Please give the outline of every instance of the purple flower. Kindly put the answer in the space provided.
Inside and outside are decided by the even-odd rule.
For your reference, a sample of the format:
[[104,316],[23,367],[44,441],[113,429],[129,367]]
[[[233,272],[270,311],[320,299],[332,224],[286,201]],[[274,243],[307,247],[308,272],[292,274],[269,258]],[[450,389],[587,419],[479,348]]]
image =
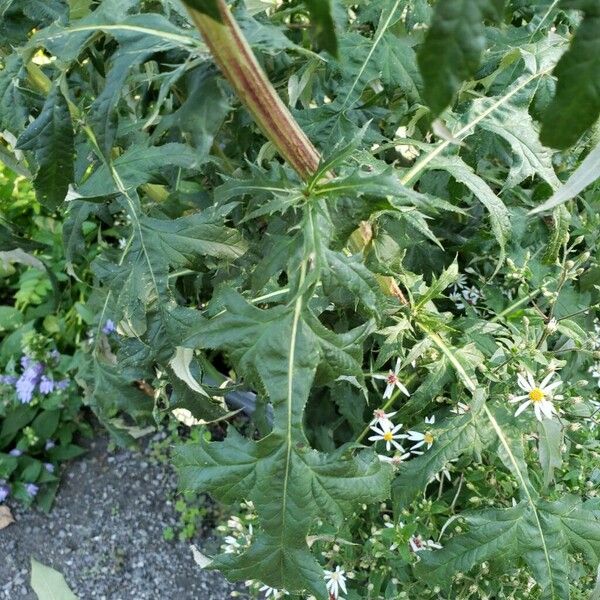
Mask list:
[[44,365],[40,363],[29,363],[25,370],[16,383],[16,388],[17,396],[23,405],[31,402],[35,388],[38,384],[44,370]]
[[11,492],[11,489],[9,485],[4,482],[3,482],[1,483],[0,484],[0,503],[4,502],[7,499]]
[[55,386],[55,382],[51,379],[42,374],[39,385],[39,390],[42,395],[48,395],[53,391]]
[[35,484],[31,483],[27,483],[24,487],[26,492],[30,498],[34,498],[37,494],[39,490],[39,486]]
[[69,385],[70,382],[69,379],[63,379],[63,380],[56,382],[56,389],[61,390],[61,391],[66,389]]
[[21,366],[24,368],[22,369],[26,369],[30,366],[31,362],[31,358],[25,355],[23,355],[20,360]]
[[18,378],[17,376],[9,375],[0,375],[0,384],[9,385],[13,385],[17,382]]
[[15,457],[20,457],[23,453],[20,449],[16,448],[13,448],[9,453],[10,456]]
[[114,322],[110,319],[108,319],[105,323],[102,329],[103,333],[107,335],[108,335],[115,332],[116,331],[116,327]]
[[55,443],[53,440],[49,439],[48,439],[45,444],[45,450],[47,451],[55,447]]
[[48,473],[54,473],[55,469],[54,465],[51,463],[44,463],[44,467]]
[[50,353],[50,358],[57,362],[60,360],[60,356],[61,356],[57,349],[53,349]]

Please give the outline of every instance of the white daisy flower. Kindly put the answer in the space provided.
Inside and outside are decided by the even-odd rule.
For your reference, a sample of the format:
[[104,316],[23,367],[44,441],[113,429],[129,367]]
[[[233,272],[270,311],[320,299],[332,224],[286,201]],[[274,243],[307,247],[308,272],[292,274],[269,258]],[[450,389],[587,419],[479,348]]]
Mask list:
[[409,546],[412,551],[416,553],[426,550],[438,549],[442,549],[442,546],[430,539],[424,541],[420,535],[413,535],[409,540]]
[[[430,431],[420,432],[409,430],[407,438],[409,441],[416,442],[410,449],[414,454],[421,454],[421,452],[414,452],[419,448],[427,444],[427,449],[430,449],[434,441],[434,437]],[[435,422],[435,416],[425,418],[425,423],[428,425],[433,425]]]
[[338,566],[332,571],[324,570],[324,578],[326,582],[326,587],[331,597],[336,600],[340,600],[339,598],[340,588],[347,595],[345,571]]
[[526,394],[514,397],[509,400],[510,403],[523,402],[516,411],[515,416],[520,415],[529,405],[533,405],[535,416],[541,422],[544,416],[551,419],[556,410],[552,402],[553,394],[554,390],[562,384],[560,380],[550,383],[556,372],[551,371],[542,381],[539,385],[534,381],[533,375],[529,372],[517,376],[518,385]]
[[410,396],[408,389],[399,381],[398,374],[400,369],[401,361],[398,357],[394,371],[389,371],[387,375],[383,374],[374,374],[372,378],[377,379],[386,380],[387,385],[383,395],[384,399],[390,398],[395,388],[400,389],[406,396]]
[[386,450],[390,452],[392,445],[401,453],[404,453],[404,449],[401,444],[395,440],[407,438],[406,434],[400,434],[397,432],[401,429],[402,425],[401,423],[393,427],[391,423],[389,425],[379,426],[371,426],[370,429],[376,434],[369,437],[369,441],[386,441]]
[[391,425],[391,419],[398,411],[387,413],[382,409],[376,409],[373,413],[374,418],[371,422],[369,426],[378,425],[381,427],[385,427],[387,425]]
[[405,452],[402,454],[397,453],[391,457],[383,455],[378,455],[379,460],[384,463],[391,464],[394,468],[398,468],[401,464],[411,456],[411,452]]
[[410,449],[413,454],[422,454],[422,452],[416,452],[414,451],[426,444],[428,449],[430,449],[435,440],[434,436],[428,431],[424,432],[418,432],[409,430],[407,439],[410,441],[417,442]]

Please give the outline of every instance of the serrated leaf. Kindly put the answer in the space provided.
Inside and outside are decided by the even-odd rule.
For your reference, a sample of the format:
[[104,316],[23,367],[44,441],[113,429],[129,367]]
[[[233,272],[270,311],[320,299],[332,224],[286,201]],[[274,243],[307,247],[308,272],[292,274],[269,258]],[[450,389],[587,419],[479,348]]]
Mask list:
[[223,222],[232,207],[224,207],[218,210],[208,209],[204,211],[172,220],[143,217],[140,221],[143,234],[148,238],[157,254],[163,256],[171,266],[180,267],[193,267],[202,256],[210,256],[229,259],[240,258],[246,251],[248,246],[238,230],[224,226]]
[[[449,462],[465,453],[471,453],[482,447],[482,441],[489,433],[484,426],[485,422],[480,419],[476,408],[463,415],[449,418],[439,425],[440,433],[435,433],[433,446],[422,455],[415,457],[401,466],[399,474],[392,486],[395,507],[402,508],[409,504],[424,490],[433,477],[445,467]],[[479,392],[479,399],[483,399],[483,392]]]
[[77,600],[77,597],[69,588],[62,574],[55,570],[39,562],[32,557],[31,560],[31,585],[39,600]]
[[[150,181],[154,175],[159,173],[167,166],[175,166],[191,169],[199,165],[199,158],[193,148],[180,143],[169,143],[161,146],[142,147],[134,146],[117,158],[112,163],[125,190],[138,187]],[[113,194],[120,191],[109,166],[103,164],[78,188],[78,193],[83,196],[96,197]]]
[[574,198],[587,187],[600,177],[600,144],[598,144],[589,154],[570,177],[564,185],[560,186],[551,198],[535,209],[531,210],[529,214],[534,214],[549,210]]
[[543,486],[546,488],[554,481],[554,471],[562,466],[562,454],[561,449],[563,442],[563,428],[560,422],[556,419],[544,419],[538,422],[538,432],[539,440],[538,445],[539,459],[544,478]]
[[493,509],[464,514],[470,528],[468,533],[454,536],[441,550],[421,555],[421,562],[415,567],[418,574],[429,581],[447,587],[457,571],[467,573],[475,566],[486,560],[500,558],[514,562],[518,558],[522,558],[530,568],[540,588],[542,598],[550,600],[564,600],[569,598],[569,575],[567,550],[570,546],[576,551],[582,552],[586,560],[594,567],[598,564],[600,548],[600,513],[596,507],[581,503],[580,499],[573,496],[566,496],[554,502],[539,500],[534,504],[523,502],[514,507],[505,509]]
[[[527,110],[509,103],[505,103],[489,114],[478,124],[481,128],[491,132],[503,139],[507,142],[513,154],[513,158],[508,177],[505,183],[505,188],[512,188],[518,185],[527,178],[537,176],[544,180],[554,189],[558,188],[561,184],[554,170],[552,162],[552,152],[543,146],[539,139],[538,130]],[[475,100],[472,106],[473,114],[484,114],[494,100],[488,98]]]
[[22,59],[18,54],[12,54],[7,57],[0,74],[0,130],[8,129],[14,135],[20,134],[26,121],[28,112],[26,108],[25,101],[20,86],[20,81],[24,74],[24,67]]
[[337,36],[335,25],[332,14],[332,4],[331,0],[304,0],[310,14],[312,24],[315,29],[315,33],[318,45],[325,50],[337,58],[338,52]]
[[446,171],[459,182],[468,187],[477,199],[485,206],[489,213],[492,230],[501,250],[497,268],[502,265],[506,246],[511,230],[509,215],[505,205],[484,180],[475,173],[470,166],[458,157],[435,158],[432,168],[439,168]]
[[600,88],[597,83],[600,79],[600,4],[594,0],[562,0],[560,7],[578,9],[584,11],[584,18],[575,33],[568,51],[562,56],[553,73],[558,79],[556,94],[548,109],[544,112],[541,139],[545,145],[561,149],[571,146],[596,122],[600,113]]
[[264,386],[273,407],[274,419],[272,432],[257,442],[245,439],[230,427],[226,442],[189,444],[178,449],[177,463],[183,488],[208,491],[227,503],[243,498],[252,499],[257,507],[261,528],[250,546],[239,556],[223,555],[215,559],[215,565],[233,579],[242,580],[255,577],[274,587],[295,591],[307,589],[320,598],[326,596],[321,568],[307,547],[306,538],[312,522],[318,516],[327,518],[334,527],[340,528],[347,510],[358,502],[381,499],[389,493],[389,472],[371,451],[360,452],[353,458],[347,457],[343,448],[331,454],[323,454],[309,448],[302,424],[304,407],[318,366],[323,361],[338,374],[357,375],[362,369],[353,354],[360,337],[345,341],[315,322],[299,297],[293,305],[263,310],[253,307],[232,291],[224,291],[225,313],[201,324],[185,344],[195,343],[201,348],[224,348],[239,371]]
[[27,128],[18,139],[17,147],[22,150],[31,151],[37,164],[37,170],[34,182],[37,197],[41,203],[51,210],[55,210],[64,200],[74,176],[74,134],[67,102],[58,86],[54,86],[45,102],[40,115]]
[[424,98],[435,116],[439,115],[450,103],[463,82],[475,75],[485,46],[484,18],[497,22],[501,17],[505,0],[445,0],[436,4],[433,19],[424,43],[418,55],[418,61],[424,81]]

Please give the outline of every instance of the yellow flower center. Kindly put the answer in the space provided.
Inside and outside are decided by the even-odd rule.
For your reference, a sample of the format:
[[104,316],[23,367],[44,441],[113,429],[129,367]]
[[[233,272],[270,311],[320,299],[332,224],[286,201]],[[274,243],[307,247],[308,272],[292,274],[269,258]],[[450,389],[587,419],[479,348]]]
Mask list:
[[385,442],[390,442],[394,440],[392,432],[388,431],[383,434],[383,440],[387,441]]
[[540,388],[536,387],[529,392],[529,397],[532,402],[536,403],[540,402],[544,399],[545,395],[543,391]]
[[434,442],[434,438],[432,434],[430,432],[426,432],[423,439],[424,439],[425,443],[430,444],[431,444]]

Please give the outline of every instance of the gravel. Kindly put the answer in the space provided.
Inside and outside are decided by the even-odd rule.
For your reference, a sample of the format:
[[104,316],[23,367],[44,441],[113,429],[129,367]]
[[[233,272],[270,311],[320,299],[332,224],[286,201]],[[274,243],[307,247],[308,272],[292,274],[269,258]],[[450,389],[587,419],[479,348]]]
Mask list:
[[[177,527],[178,515],[169,499],[176,492],[176,477],[168,466],[152,459],[149,447],[138,453],[122,450],[109,454],[107,439],[99,438],[92,443],[88,453],[80,460],[67,467],[53,509],[49,515],[11,505],[16,522],[0,532],[0,600],[37,600],[29,585],[30,556],[63,573],[68,584],[80,600],[226,600],[236,588],[215,572],[201,570],[194,562],[189,543],[176,541],[166,542],[163,538],[164,527]],[[205,531],[203,536],[192,541],[201,549],[214,549],[214,542]]]

